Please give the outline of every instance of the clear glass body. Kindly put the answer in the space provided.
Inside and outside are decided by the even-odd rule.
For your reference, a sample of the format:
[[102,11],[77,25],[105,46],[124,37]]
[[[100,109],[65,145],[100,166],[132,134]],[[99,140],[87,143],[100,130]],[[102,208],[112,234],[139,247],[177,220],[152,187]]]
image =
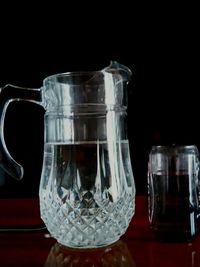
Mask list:
[[59,243],[71,247],[84,247],[89,248],[107,245],[117,241],[126,230],[135,211],[135,188],[129,152],[129,146],[126,131],[126,108],[124,104],[124,81],[119,73],[106,72],[73,73],[51,77],[45,80],[44,98],[46,102],[44,159],[40,188],[40,199],[41,215],[51,235],[57,239]]
[[64,73],[50,76],[45,79],[41,88],[37,89],[30,89],[7,85],[0,89],[0,122],[1,126],[0,137],[0,166],[14,178],[19,179],[23,178],[23,168],[11,156],[6,147],[4,137],[4,123],[7,106],[13,101],[25,100],[42,105],[45,110],[45,130],[44,159],[39,191],[41,216],[52,236],[65,246],[84,248],[103,246],[115,242],[126,230],[135,210],[135,187],[130,158],[125,119],[126,115],[126,89],[131,73],[128,68],[115,62],[111,62],[111,65],[100,71]]
[[159,238],[171,240],[189,240],[199,232],[199,158],[199,154],[196,146],[177,146],[155,146],[153,147],[149,156],[148,175],[149,201],[149,218],[152,230]]

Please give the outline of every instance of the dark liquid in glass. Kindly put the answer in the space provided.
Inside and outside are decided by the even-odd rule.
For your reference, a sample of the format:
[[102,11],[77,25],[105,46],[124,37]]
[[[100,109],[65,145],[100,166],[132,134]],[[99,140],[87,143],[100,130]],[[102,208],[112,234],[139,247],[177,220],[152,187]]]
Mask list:
[[151,225],[152,229],[157,236],[162,239],[175,240],[189,240],[197,234],[199,229],[199,223],[198,196],[198,189],[196,181],[196,177],[194,175],[182,174],[177,175],[153,174],[151,177],[152,189],[150,193],[150,202],[151,210],[150,208]]

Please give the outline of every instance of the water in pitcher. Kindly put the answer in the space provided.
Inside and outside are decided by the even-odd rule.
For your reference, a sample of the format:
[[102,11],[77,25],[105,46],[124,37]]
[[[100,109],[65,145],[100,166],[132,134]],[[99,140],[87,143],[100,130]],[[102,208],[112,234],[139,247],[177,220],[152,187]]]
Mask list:
[[111,243],[117,240],[125,231],[134,213],[134,209],[135,205],[134,200],[133,183],[134,183],[129,153],[129,148],[127,139],[117,143],[113,147],[113,142],[109,143],[105,142],[78,142],[74,144],[61,144],[45,143],[45,149],[43,171],[40,189],[40,193],[41,215],[49,230],[56,238],[59,242],[67,246],[74,247],[85,246],[83,247],[99,246]]

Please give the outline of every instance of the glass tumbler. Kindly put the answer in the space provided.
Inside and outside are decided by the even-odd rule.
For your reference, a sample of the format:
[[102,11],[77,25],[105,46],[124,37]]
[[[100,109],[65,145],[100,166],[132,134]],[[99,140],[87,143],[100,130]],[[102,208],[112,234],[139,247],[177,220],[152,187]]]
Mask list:
[[176,241],[179,240],[189,240],[199,232],[199,155],[197,147],[195,145],[187,146],[179,146],[174,145],[170,146],[153,146],[149,155],[148,172],[148,194],[149,216],[150,225],[152,230],[156,236],[162,239],[167,239]]

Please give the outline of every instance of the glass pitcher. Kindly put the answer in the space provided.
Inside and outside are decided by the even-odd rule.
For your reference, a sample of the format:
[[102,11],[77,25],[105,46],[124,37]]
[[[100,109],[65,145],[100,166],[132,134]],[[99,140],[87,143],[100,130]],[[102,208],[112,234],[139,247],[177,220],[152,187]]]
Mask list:
[[63,245],[71,247],[82,247],[86,248],[103,246],[115,242],[126,230],[135,211],[135,187],[129,152],[129,147],[126,129],[126,88],[132,72],[126,67],[112,61],[110,66],[100,71],[72,72],[53,75],[46,78],[43,83],[43,87],[36,89],[30,89],[7,85],[1,91],[0,111],[1,115],[0,166],[16,179],[21,179],[23,175],[23,168],[10,155],[5,145],[3,128],[6,109],[11,101],[25,100],[37,103],[43,106],[45,110],[45,139],[43,165],[39,192],[41,217],[50,233],[57,241]]

